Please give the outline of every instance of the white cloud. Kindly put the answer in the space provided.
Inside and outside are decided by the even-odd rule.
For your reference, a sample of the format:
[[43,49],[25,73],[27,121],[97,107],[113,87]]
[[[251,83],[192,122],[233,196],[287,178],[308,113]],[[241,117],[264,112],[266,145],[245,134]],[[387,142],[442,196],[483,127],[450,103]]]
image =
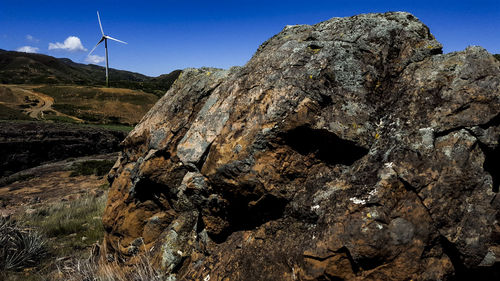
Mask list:
[[98,64],[105,61],[105,58],[97,55],[90,55],[86,57],[85,62],[93,64]]
[[23,46],[16,49],[18,52],[33,53],[37,53],[39,50],[39,48],[30,46]]
[[36,38],[29,34],[27,35],[26,36],[26,40],[31,42],[35,42],[35,43],[39,42],[39,39]]
[[61,49],[59,50],[73,51],[71,52],[78,51],[87,51],[87,49],[83,47],[81,41],[78,37],[74,36],[70,36],[62,43],[58,42],[54,43],[49,43],[49,45],[48,49],[51,50],[56,50]]

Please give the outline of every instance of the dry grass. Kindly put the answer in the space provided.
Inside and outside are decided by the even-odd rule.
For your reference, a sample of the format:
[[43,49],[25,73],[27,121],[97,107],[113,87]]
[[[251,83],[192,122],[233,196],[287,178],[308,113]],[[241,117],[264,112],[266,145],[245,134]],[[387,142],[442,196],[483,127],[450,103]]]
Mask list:
[[89,123],[98,124],[136,124],[142,117],[155,103],[159,98],[154,95],[135,90],[112,88],[103,88],[84,86],[45,86],[35,89],[36,91],[51,96],[55,101],[53,108],[58,111],[68,115],[77,117]]
[[[12,250],[9,259],[1,258],[0,263],[8,263],[8,266],[4,266],[5,270],[0,269],[0,280],[14,281],[19,280],[54,280],[60,261],[81,259],[86,256],[90,247],[94,244],[101,242],[104,234],[104,230],[101,219],[106,200],[106,191],[101,191],[103,195],[97,196],[88,194],[71,201],[65,201],[45,204],[34,209],[28,209],[22,214],[16,216],[18,228],[25,229],[29,239],[20,240],[18,248],[26,248],[27,250],[21,251],[17,249]],[[44,254],[43,259],[24,259],[29,262],[19,262],[19,256],[33,256],[37,244],[43,244]],[[2,242],[6,236],[0,231],[0,247],[6,243]],[[9,229],[11,224],[0,224],[0,229]],[[15,249],[10,246],[2,248]],[[0,254],[5,256],[1,249]],[[73,280],[85,280],[75,278]],[[42,239],[43,243],[37,241]]]
[[28,226],[36,229],[43,234],[49,239],[48,246],[50,254],[55,257],[80,256],[84,255],[87,249],[93,245],[96,241],[102,241],[104,230],[101,219],[106,201],[106,195],[98,197],[90,195],[83,195],[81,198],[71,201],[53,203],[38,208],[33,211],[23,215],[19,220],[24,224]]
[[[98,263],[95,250],[102,241],[104,230],[102,224],[102,214],[106,200],[106,191],[101,189],[102,195],[98,196],[88,194],[74,200],[47,204],[31,209],[21,215],[17,216],[18,227],[26,230],[27,238],[21,239],[19,245],[28,250],[22,251],[16,250],[10,252],[12,257],[4,260],[8,262],[9,266],[4,266],[5,270],[0,267],[0,280],[7,281],[27,280],[32,281],[58,280],[65,281],[126,281],[147,281],[165,280],[165,276],[159,271],[153,267],[148,256],[142,255],[134,257],[137,262],[132,265],[124,265],[116,261]],[[11,227],[10,223],[0,224],[0,246],[5,244],[2,230]],[[37,245],[43,245],[44,255],[39,254]],[[19,261],[18,256],[29,257]],[[91,255],[91,259],[87,255],[92,247]],[[13,247],[3,247],[9,249]]]
[[157,281],[164,280],[164,275],[152,266],[147,256],[143,255],[136,258],[139,261],[130,266],[121,265],[116,262],[99,264],[91,259],[85,259],[67,260],[59,263],[57,267],[58,268],[57,277],[59,280],[72,281],[79,281],[83,280],[96,281]]
[[134,125],[140,121],[143,116],[158,100],[158,96],[138,90],[134,90],[117,88],[103,88],[87,86],[65,85],[67,86],[45,85],[10,85],[2,84],[0,88],[0,119],[10,120],[27,119],[32,119],[22,112],[35,107],[43,97],[49,98],[55,102],[50,109],[44,109],[44,115],[40,118],[56,122],[61,122],[78,123],[83,122],[89,124],[109,124]]

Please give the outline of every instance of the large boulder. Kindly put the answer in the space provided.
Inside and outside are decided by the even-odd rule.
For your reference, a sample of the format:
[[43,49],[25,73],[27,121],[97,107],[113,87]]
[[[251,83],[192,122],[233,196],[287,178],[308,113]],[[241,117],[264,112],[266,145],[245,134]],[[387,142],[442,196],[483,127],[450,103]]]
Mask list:
[[500,155],[500,63],[484,49],[472,46],[461,52],[442,54],[442,46],[419,20],[410,14],[399,12],[336,18],[314,25],[290,26],[263,44],[244,67],[227,70],[203,69],[186,69],[171,88],[126,138],[121,156],[109,177],[112,184],[103,221],[107,232],[104,243],[104,252],[108,259],[133,260],[134,255],[146,251],[154,263],[173,280],[452,280],[458,278],[498,278],[500,255],[500,199],[498,195]]

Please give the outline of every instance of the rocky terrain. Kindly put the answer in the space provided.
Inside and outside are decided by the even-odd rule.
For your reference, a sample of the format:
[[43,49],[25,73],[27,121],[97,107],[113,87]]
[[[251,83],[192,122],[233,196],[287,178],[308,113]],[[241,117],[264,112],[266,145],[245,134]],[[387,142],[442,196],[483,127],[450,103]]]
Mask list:
[[188,69],[183,72],[168,92],[149,112],[124,141],[121,156],[109,176],[111,187],[103,220],[106,234],[101,253],[104,260],[133,263],[135,255],[146,251],[156,265],[172,280],[468,280],[498,280],[500,268],[500,199],[498,195],[500,179],[500,63],[482,47],[470,47],[460,52],[442,54],[442,47],[426,26],[411,14],[401,12],[336,18],[314,25],[289,26],[263,44],[244,67],[221,71],[210,69]]
[[125,138],[126,132],[101,129],[89,127],[65,124],[34,122],[10,122],[2,121],[0,124],[0,178],[28,168],[34,167],[46,162],[61,160],[73,157],[77,157],[98,154],[103,154],[118,151],[120,142]]

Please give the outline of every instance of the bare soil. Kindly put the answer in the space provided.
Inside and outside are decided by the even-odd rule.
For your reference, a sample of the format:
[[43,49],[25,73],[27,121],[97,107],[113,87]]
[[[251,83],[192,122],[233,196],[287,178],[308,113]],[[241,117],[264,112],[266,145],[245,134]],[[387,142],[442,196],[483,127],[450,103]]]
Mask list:
[[92,160],[109,160],[116,159],[118,155],[116,153],[100,155],[70,159],[54,163],[47,164],[19,172],[8,178],[28,178],[2,186],[0,180],[0,216],[6,216],[13,215],[20,212],[28,212],[32,209],[58,201],[71,201],[76,199],[85,194],[97,194],[102,193],[107,184],[106,177],[98,177],[94,175],[88,176],[70,176],[71,172],[71,167],[76,163]]

